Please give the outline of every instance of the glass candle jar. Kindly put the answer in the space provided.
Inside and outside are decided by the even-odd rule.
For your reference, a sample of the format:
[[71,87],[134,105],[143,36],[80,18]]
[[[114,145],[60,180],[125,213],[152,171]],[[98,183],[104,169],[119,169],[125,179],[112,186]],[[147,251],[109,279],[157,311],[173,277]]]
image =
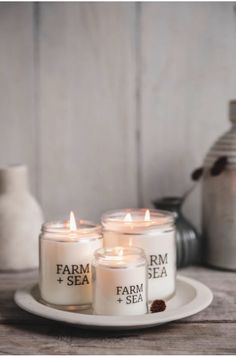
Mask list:
[[174,216],[172,213],[158,210],[132,209],[126,209],[107,212],[102,218],[104,245],[105,247],[124,246],[134,246],[142,248],[145,252],[148,263],[148,298],[150,302],[156,299],[162,299],[167,300],[173,296],[175,292],[176,278],[176,250],[175,231]]
[[42,230],[39,241],[40,247],[40,289],[42,301],[65,310],[82,309],[89,307],[92,302],[92,291],[91,264],[94,252],[98,248],[102,247],[102,242],[101,227],[90,222],[84,221],[78,221],[75,229],[71,229],[68,222],[55,222],[47,223],[42,226]]
[[96,251],[95,254],[92,268],[93,274],[93,304],[94,314],[107,315],[139,315],[147,313],[147,262],[143,249],[132,247],[115,247],[113,248],[102,248]]

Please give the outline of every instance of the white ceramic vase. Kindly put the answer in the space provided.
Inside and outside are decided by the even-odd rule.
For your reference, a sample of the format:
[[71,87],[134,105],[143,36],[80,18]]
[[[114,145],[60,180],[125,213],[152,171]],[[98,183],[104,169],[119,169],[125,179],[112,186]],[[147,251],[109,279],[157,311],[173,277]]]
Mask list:
[[17,270],[30,269],[38,267],[38,236],[43,221],[43,217],[41,209],[39,205],[29,191],[27,166],[18,165],[20,166],[11,166],[5,169],[0,169],[0,270]]

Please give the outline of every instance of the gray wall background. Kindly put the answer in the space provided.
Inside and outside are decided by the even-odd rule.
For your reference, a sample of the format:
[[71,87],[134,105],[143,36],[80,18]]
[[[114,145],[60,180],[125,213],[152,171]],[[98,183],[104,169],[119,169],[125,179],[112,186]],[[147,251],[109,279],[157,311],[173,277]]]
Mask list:
[[[236,15],[234,3],[212,3],[0,3],[0,166],[24,162],[29,166],[32,190],[42,205],[47,220],[68,215],[72,208],[82,217],[98,220],[104,210],[122,207],[151,206],[151,200],[164,195],[180,195],[191,186],[190,175],[193,168],[202,164],[203,158],[212,143],[229,125],[227,118],[227,101],[236,97]],[[199,227],[200,185],[186,202],[185,212]]]

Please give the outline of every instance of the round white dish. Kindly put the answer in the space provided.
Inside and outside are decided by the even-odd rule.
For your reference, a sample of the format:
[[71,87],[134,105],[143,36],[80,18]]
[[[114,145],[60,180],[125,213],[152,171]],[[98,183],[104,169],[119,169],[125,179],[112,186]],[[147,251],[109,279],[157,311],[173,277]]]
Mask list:
[[113,316],[93,315],[91,309],[78,312],[65,311],[50,307],[40,302],[38,287],[33,285],[17,290],[14,297],[16,304],[21,308],[33,314],[53,320],[68,323],[80,327],[93,328],[126,329],[145,328],[155,326],[190,316],[199,312],[206,308],[212,301],[213,295],[210,289],[203,284],[193,279],[181,276],[177,276],[177,286],[175,295],[166,303],[167,307],[165,311],[157,313],[149,313],[144,315],[134,316]]

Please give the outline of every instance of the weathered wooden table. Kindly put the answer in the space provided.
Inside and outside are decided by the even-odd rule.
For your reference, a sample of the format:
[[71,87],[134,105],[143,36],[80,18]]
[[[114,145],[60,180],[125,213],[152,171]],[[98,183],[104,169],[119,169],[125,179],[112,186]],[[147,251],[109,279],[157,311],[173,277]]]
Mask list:
[[164,354],[236,354],[236,273],[217,271],[199,267],[191,267],[179,271],[181,274],[195,278],[209,286],[213,290],[214,296],[213,303],[207,309],[196,315],[179,321],[148,329],[129,331],[100,331],[80,329],[34,316],[20,309],[14,304],[13,297],[15,289],[19,287],[37,280],[37,272],[11,273],[0,273],[0,354]]

